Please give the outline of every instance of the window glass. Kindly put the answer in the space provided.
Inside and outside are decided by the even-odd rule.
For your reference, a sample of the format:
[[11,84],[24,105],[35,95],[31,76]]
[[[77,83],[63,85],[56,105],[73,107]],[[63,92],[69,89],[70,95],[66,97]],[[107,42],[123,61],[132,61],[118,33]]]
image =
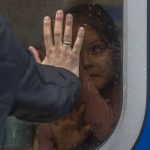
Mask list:
[[35,124],[19,121],[13,118],[8,118],[4,131],[3,141],[2,145],[3,149],[11,149],[15,150],[20,149],[31,150],[70,150],[74,148],[82,150],[93,150],[104,144],[114,131],[120,116],[122,104],[122,22],[123,0],[81,0],[80,2],[75,0],[65,0],[61,1],[57,0],[52,1],[48,0],[27,0],[23,1],[19,0],[3,0],[0,5],[0,12],[7,17],[8,17],[13,26],[16,33],[26,48],[31,44],[41,51],[43,57],[44,55],[43,26],[42,20],[45,15],[50,15],[54,23],[54,19],[56,10],[60,9],[64,10],[65,14],[72,13],[74,17],[73,32],[73,41],[74,43],[78,28],[82,25],[85,29],[85,36],[80,57],[80,69],[81,91],[80,97],[78,103],[74,109],[73,112],[62,118],[50,123]]

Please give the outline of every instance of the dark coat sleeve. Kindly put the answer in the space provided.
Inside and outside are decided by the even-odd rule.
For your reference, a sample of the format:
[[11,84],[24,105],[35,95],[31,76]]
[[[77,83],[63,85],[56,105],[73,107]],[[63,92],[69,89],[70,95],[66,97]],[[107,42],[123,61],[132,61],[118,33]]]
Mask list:
[[13,115],[20,119],[31,121],[41,122],[50,121],[56,119],[61,116],[62,116],[71,111],[78,98],[79,94],[80,85],[78,77],[69,71],[62,68],[58,68],[56,67],[37,64],[34,59],[29,52],[25,49],[21,45],[12,31],[8,22],[1,17],[0,18],[0,125],[2,124],[2,120],[8,115]]

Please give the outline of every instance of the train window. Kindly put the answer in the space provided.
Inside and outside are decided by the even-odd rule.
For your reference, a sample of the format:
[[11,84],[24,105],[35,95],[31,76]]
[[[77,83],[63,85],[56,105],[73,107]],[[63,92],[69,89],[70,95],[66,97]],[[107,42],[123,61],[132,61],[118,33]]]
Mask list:
[[[128,130],[131,126],[123,125],[131,121],[126,118],[126,113],[132,113],[130,106],[132,105],[134,111],[133,100],[129,101],[132,97],[128,97],[129,90],[131,85],[127,79],[134,80],[130,72],[132,64],[135,64],[134,56],[131,62],[130,61],[133,51],[128,49],[131,47],[127,38],[128,37],[127,28],[129,19],[127,14],[130,10],[127,3],[122,0],[82,0],[78,1],[74,0],[65,0],[61,1],[57,0],[52,1],[46,0],[41,1],[39,0],[28,0],[24,1],[16,0],[3,0],[0,4],[0,12],[9,19],[17,35],[25,46],[34,45],[38,50],[42,57],[46,54],[44,53],[43,26],[42,19],[47,15],[51,16],[53,24],[56,10],[60,9],[64,10],[64,14],[70,13],[74,16],[73,23],[73,36],[72,41],[74,43],[78,28],[82,25],[85,29],[85,35],[80,57],[80,70],[81,92],[79,100],[73,111],[64,117],[49,123],[40,123],[42,124],[24,122],[11,117],[7,120],[3,135],[3,141],[0,146],[5,150],[17,150],[21,149],[26,150],[70,150],[74,149],[83,150],[109,149],[114,150],[124,149],[122,148],[118,148],[121,142],[118,142],[121,134],[122,138],[132,130]],[[140,113],[142,117],[140,121],[141,123],[143,118],[143,113]],[[142,109],[144,109],[146,105],[142,104]],[[122,23],[126,18],[127,22]],[[122,15],[124,11],[126,15]],[[127,60],[131,65],[127,64]],[[141,124],[140,123],[138,128],[140,128]],[[127,148],[123,150],[129,150]]]

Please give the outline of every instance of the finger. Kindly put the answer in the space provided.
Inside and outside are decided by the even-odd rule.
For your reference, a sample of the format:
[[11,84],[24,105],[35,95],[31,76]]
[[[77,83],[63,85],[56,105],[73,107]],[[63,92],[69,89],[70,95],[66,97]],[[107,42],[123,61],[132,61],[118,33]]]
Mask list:
[[81,136],[80,135],[81,141],[84,141],[90,134],[91,130],[91,126],[90,125],[86,125],[80,132]]
[[67,128],[67,130],[72,129],[77,129],[78,128],[78,124],[76,122],[69,120],[64,121],[61,125],[61,128],[66,130]]
[[40,57],[38,52],[36,48],[35,50],[35,48],[31,46],[28,48],[29,50],[33,55],[37,63],[41,63]]
[[53,46],[52,42],[53,43],[52,33],[51,24],[51,20],[49,16],[45,16],[47,17],[44,17],[43,26],[43,28],[44,32],[43,30],[44,34],[44,42],[46,50],[46,54],[50,54],[49,53],[51,49],[49,49]]
[[79,115],[83,115],[83,114],[85,110],[85,105],[83,104],[81,104],[79,110]]
[[80,27],[78,31],[77,37],[73,48],[73,52],[79,55],[81,50],[82,43],[83,43],[84,32],[84,28],[82,27]]
[[64,121],[64,118],[59,118],[61,119],[58,119],[52,122],[52,123],[55,127],[60,124],[60,123]]
[[62,43],[62,32],[63,18],[63,11],[62,10],[58,10],[56,13],[55,21],[54,30],[54,38],[55,46],[57,47],[61,45]]
[[73,17],[71,14],[67,14],[66,17],[65,26],[64,37],[63,42],[64,40],[63,47],[70,48],[72,43],[72,31]]
[[81,104],[78,111],[76,116],[75,121],[76,122],[80,123],[81,120],[84,114],[85,110],[85,105],[83,104]]

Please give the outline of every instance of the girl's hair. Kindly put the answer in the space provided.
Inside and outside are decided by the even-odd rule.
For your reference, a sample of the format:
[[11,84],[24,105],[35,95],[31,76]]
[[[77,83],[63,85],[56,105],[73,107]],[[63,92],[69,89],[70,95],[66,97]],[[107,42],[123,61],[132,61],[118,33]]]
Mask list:
[[83,16],[87,18],[89,22],[99,33],[103,35],[106,40],[111,44],[116,47],[120,47],[119,34],[118,29],[115,25],[114,21],[113,20],[103,8],[100,4],[84,4],[86,5],[81,5],[73,7],[66,11],[68,12],[72,14],[73,14],[74,18],[78,18],[78,16]]

